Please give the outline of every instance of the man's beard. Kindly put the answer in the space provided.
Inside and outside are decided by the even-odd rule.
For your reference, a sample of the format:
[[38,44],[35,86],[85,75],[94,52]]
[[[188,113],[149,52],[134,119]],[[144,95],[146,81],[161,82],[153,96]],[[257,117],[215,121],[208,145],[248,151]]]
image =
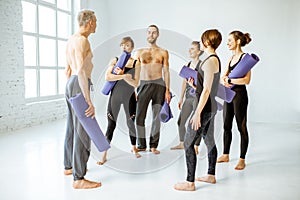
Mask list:
[[147,39],[148,43],[153,44],[156,42],[156,39],[150,38],[152,39],[149,38]]

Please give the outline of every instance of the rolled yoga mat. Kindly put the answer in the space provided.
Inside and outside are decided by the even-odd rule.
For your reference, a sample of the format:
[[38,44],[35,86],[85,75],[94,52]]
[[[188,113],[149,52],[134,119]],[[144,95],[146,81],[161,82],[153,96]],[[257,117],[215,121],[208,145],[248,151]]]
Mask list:
[[75,96],[70,98],[69,101],[79,121],[95,145],[97,149],[101,152],[108,150],[110,147],[110,145],[103,134],[95,118],[87,117],[85,115],[85,111],[88,107],[88,105],[85,100],[81,92]]
[[[241,60],[233,70],[229,73],[228,77],[233,79],[236,78],[240,78],[245,76],[259,60],[260,60],[258,56],[254,54],[251,54],[251,55],[247,53]],[[218,88],[218,91],[217,96],[227,102],[230,103],[233,99],[235,95],[235,91],[231,90],[234,86],[234,85],[230,88],[225,87],[225,86],[220,84]]]
[[[197,71],[186,66],[183,66],[179,73],[179,77],[180,75],[181,77],[186,79],[187,81],[189,78],[193,78],[194,80],[194,85],[198,84],[197,83],[197,76],[198,72]],[[189,91],[191,95],[195,96],[195,94],[196,90],[192,88],[191,89],[190,91]]]
[[217,97],[218,97],[227,102],[228,103],[230,103],[233,99],[236,93],[236,92],[227,87],[223,86],[225,85],[219,84],[218,86]]
[[[168,122],[172,117],[173,119],[173,115],[171,111],[170,105],[165,101],[161,109],[160,114],[159,112],[160,121],[164,123]],[[172,96],[173,98],[174,96],[173,97],[171,92],[170,95],[172,100]],[[170,101],[171,103],[171,100]]]
[[[112,71],[113,74],[115,74],[114,70],[118,67],[121,69],[123,69],[125,66],[131,55],[131,54],[125,51],[120,55],[120,56],[117,62]],[[106,81],[103,87],[101,92],[105,95],[108,95],[111,91],[117,82],[118,81]]]
[[230,79],[241,78],[245,76],[252,68],[253,67],[254,67],[256,63],[260,60],[258,56],[254,54],[251,54],[251,55],[247,53],[241,60],[234,69],[230,72],[228,76]]
[[194,79],[194,83],[196,86],[197,82],[197,76],[198,72],[195,70],[185,66],[183,66],[179,73],[179,77],[180,76],[186,79],[187,81],[189,78],[193,78]]

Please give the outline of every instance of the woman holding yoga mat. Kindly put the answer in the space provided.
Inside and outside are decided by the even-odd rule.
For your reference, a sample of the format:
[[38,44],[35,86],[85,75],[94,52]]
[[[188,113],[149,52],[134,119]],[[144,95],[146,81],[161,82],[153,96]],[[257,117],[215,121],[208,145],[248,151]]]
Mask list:
[[[187,177],[185,182],[178,183],[173,187],[177,190],[192,191],[196,190],[195,184],[195,180],[214,184],[216,183],[215,174],[217,155],[217,150],[214,139],[214,120],[217,110],[217,103],[215,99],[217,92],[220,79],[221,64],[216,52],[216,50],[221,43],[222,37],[219,31],[215,29],[211,29],[204,32],[201,37],[202,47],[206,55],[206,59],[201,64],[198,71],[196,90],[197,102],[197,106],[190,119],[184,141],[185,154],[187,169]],[[194,147],[195,143],[199,137],[203,137],[205,143],[207,148],[208,156],[208,173],[206,176],[199,178],[195,178],[197,159],[196,153]]]
[[[182,83],[182,87],[180,99],[178,103],[178,107],[181,111],[177,122],[179,134],[179,138],[180,140],[179,144],[171,148],[171,150],[185,149],[184,148],[184,138],[186,131],[186,123],[190,115],[195,108],[197,102],[196,101],[196,97],[195,92],[196,86],[192,77],[187,80],[185,78]],[[198,41],[193,41],[191,44],[189,51],[190,57],[192,60],[187,64],[187,68],[188,67],[197,71],[198,71],[201,61],[199,58],[203,51],[200,50],[200,42]],[[198,153],[198,147],[200,144],[201,138],[199,137],[195,144],[195,149],[197,155]]]
[[[129,135],[132,147],[132,152],[134,153],[135,157],[139,158],[140,156],[136,147],[136,130],[134,122],[135,118],[136,106],[136,100],[135,89],[137,86],[137,80],[135,76],[139,71],[139,63],[135,60],[133,58],[129,58],[123,70],[118,67],[115,70],[114,67],[118,60],[118,57],[112,59],[106,74],[106,81],[118,81],[114,87],[111,91],[107,108],[107,117],[108,123],[106,133],[106,137],[109,142],[111,142],[116,125],[119,112],[122,104],[125,112],[127,122],[127,126],[129,130]],[[134,41],[129,37],[124,37],[121,41],[120,46],[122,51],[127,51],[125,52],[131,53],[134,47]],[[107,151],[103,153],[102,161],[96,162],[101,165],[106,162]]]
[[247,33],[243,33],[239,31],[234,31],[229,34],[227,43],[229,50],[231,50],[233,54],[229,61],[228,68],[225,74],[221,79],[222,84],[223,84],[227,87],[232,87],[236,94],[231,103],[224,102],[223,116],[224,120],[224,130],[223,143],[224,147],[223,151],[223,155],[219,157],[217,161],[218,163],[225,162],[229,162],[229,157],[230,147],[232,139],[232,130],[233,118],[235,117],[238,129],[240,133],[241,138],[240,149],[240,158],[238,163],[235,168],[237,170],[243,170],[246,166],[245,162],[245,158],[247,151],[249,140],[248,136],[247,123],[247,117],[248,97],[246,88],[245,84],[249,84],[251,75],[251,71],[248,71],[244,77],[240,78],[236,78],[232,79],[228,78],[231,72],[238,64],[242,59],[245,54],[241,48],[247,44],[251,41],[250,35]]

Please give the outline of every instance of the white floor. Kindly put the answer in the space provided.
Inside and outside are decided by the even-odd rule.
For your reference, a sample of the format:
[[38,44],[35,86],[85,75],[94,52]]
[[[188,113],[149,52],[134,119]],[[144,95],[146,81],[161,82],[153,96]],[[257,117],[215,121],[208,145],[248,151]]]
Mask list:
[[[247,168],[243,171],[235,171],[234,167],[239,156],[239,136],[237,131],[234,135],[230,163],[217,164],[217,184],[214,185],[196,182],[197,190],[193,192],[180,192],[173,189],[174,183],[185,180],[186,173],[185,160],[182,151],[170,151],[168,147],[177,141],[172,140],[171,144],[166,143],[168,134],[171,134],[176,138],[177,132],[175,123],[163,131],[169,133],[162,136],[160,148],[163,152],[158,156],[147,153],[139,160],[134,159],[131,155],[117,146],[121,143],[129,150],[129,141],[127,137],[125,142],[120,142],[120,137],[115,137],[109,160],[105,166],[99,166],[95,164],[98,156],[94,153],[89,160],[88,167],[87,179],[101,181],[103,186],[99,188],[90,190],[73,190],[72,185],[72,176],[63,176],[63,148],[65,121],[59,121],[0,135],[0,170],[1,174],[0,185],[0,199],[44,200],[53,199],[57,200],[68,199],[72,200],[115,199],[145,200],[164,199],[244,199],[274,199],[300,200],[300,124],[288,125],[249,123],[250,143],[247,159]],[[205,150],[202,146],[198,161],[197,176],[205,175],[207,162],[205,155]],[[219,155],[221,154],[222,146],[221,138],[217,138],[217,143]],[[121,131],[117,131],[115,135],[121,135]]]

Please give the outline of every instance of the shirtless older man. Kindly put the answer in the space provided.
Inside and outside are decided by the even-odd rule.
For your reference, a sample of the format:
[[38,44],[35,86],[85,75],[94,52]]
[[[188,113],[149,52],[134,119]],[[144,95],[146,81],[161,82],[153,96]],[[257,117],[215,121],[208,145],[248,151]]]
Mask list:
[[170,87],[169,58],[168,51],[159,47],[156,43],[156,41],[159,36],[159,28],[155,25],[149,25],[147,31],[147,41],[150,47],[137,50],[137,60],[141,62],[140,75],[140,84],[138,88],[138,95],[136,117],[136,121],[138,137],[138,149],[141,151],[145,151],[147,148],[146,142],[145,125],[145,120],[147,112],[148,105],[152,99],[152,117],[153,115],[152,123],[149,146],[152,153],[157,154],[161,153],[156,149],[159,143],[160,131],[160,124],[159,113],[163,104],[165,99],[169,104],[170,100],[170,93],[169,89]]
[[66,86],[66,91],[65,93],[68,107],[67,120],[67,126],[64,151],[64,163],[65,169],[64,174],[69,175],[73,174],[74,181],[72,186],[76,189],[84,189],[100,187],[102,183],[98,182],[94,182],[84,179],[87,169],[87,163],[90,153],[91,140],[77,118],[68,100],[71,97],[79,93],[82,93],[89,107],[85,112],[87,117],[95,117],[95,111],[91,100],[90,95],[91,76],[93,65],[91,61],[92,57],[92,54],[88,37],[91,33],[95,33],[97,20],[93,11],[87,10],[81,10],[78,15],[79,31],[68,39],[66,50],[66,56],[67,60],[66,75],[68,79]]

